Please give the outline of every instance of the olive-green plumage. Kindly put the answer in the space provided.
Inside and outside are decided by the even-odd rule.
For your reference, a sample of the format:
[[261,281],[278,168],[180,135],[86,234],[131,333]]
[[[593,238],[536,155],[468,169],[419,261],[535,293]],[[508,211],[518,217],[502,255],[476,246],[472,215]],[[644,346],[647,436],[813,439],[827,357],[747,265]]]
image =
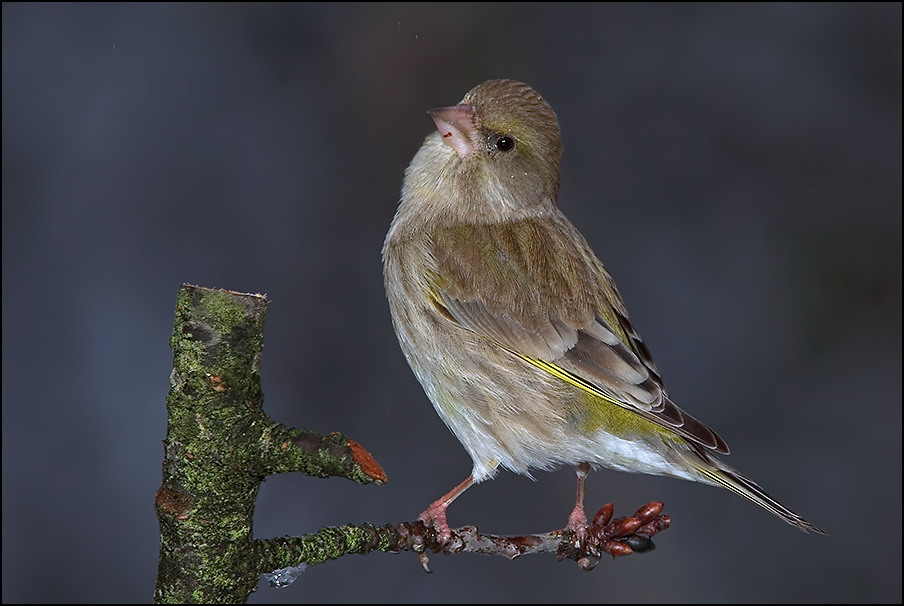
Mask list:
[[714,453],[728,454],[727,444],[713,431],[677,407],[669,398],[657,367],[631,323],[614,282],[582,236],[556,207],[562,147],[557,117],[546,101],[527,85],[509,80],[489,80],[470,91],[458,106],[430,111],[438,130],[429,135],[406,171],[402,198],[383,248],[385,285],[394,324],[404,354],[437,411],[475,461],[471,478],[427,509],[421,517],[446,530],[445,509],[472,482],[491,478],[500,466],[522,474],[563,464],[603,466],[621,470],[666,475],[723,486],[749,499],[803,530],[822,531],[769,497],[759,487],[719,460]]

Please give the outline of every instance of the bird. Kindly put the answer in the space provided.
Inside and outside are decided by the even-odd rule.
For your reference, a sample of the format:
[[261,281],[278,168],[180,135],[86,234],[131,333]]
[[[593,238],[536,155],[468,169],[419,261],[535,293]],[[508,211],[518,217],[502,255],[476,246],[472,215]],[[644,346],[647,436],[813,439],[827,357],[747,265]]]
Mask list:
[[588,526],[583,504],[585,480],[591,469],[604,468],[680,478],[725,488],[747,499],[804,532],[826,532],[768,495],[760,486],[718,458],[730,449],[717,433],[672,402],[653,358],[631,321],[613,279],[580,232],[557,207],[562,148],[560,122],[550,104],[529,85],[510,79],[492,79],[475,86],[457,105],[428,110],[435,125],[405,170],[401,198],[382,247],[384,284],[393,324],[402,352],[439,416],[461,443],[474,462],[470,476],[426,508],[418,519],[436,529],[442,541],[452,537],[446,514],[450,504],[471,486],[494,477],[500,468],[532,477],[532,471],[573,465],[577,474],[577,497],[566,528],[582,535]]

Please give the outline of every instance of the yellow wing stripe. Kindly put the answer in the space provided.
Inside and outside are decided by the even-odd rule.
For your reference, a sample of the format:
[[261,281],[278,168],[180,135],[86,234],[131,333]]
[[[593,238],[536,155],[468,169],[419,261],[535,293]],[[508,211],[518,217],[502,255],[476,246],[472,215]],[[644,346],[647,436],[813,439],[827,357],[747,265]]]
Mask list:
[[626,403],[618,400],[602,391],[596,386],[588,381],[554,364],[512,351],[516,356],[536,367],[580,389],[613,404],[623,407],[629,407]]

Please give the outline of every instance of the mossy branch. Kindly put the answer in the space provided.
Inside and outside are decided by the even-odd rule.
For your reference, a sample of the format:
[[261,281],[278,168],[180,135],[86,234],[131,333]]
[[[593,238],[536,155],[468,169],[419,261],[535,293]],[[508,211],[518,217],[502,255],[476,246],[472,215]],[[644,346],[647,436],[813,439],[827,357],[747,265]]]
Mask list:
[[167,397],[168,425],[164,446],[163,477],[155,498],[161,541],[155,603],[244,603],[262,575],[278,569],[319,563],[353,553],[415,551],[427,570],[427,553],[477,552],[502,555],[512,559],[528,553],[553,552],[561,559],[572,559],[589,571],[603,553],[622,555],[652,549],[651,536],[669,525],[668,517],[660,515],[661,504],[648,504],[632,517],[611,521],[611,504],[603,508],[580,540],[568,529],[524,537],[497,537],[481,534],[473,527],[453,529],[451,540],[440,541],[436,531],[420,522],[377,526],[366,524],[324,528],[312,535],[254,540],[252,523],[256,498],[261,482],[269,474],[297,471],[316,477],[343,477],[362,484],[383,484],[388,479],[380,466],[364,448],[340,433],[322,434],[287,427],[270,419],[263,411],[260,371],[267,297],[186,285],[179,290],[171,345],[175,358]]
[[163,478],[155,500],[161,531],[161,547],[155,600],[159,602],[244,602],[265,569],[252,530],[253,513],[260,482],[269,474],[296,471],[318,477],[341,476],[363,484],[385,482],[387,478],[377,462],[358,444],[339,433],[324,435],[287,427],[271,420],[263,411],[263,396],[260,386],[260,370],[267,297],[184,285],[179,292],[171,346],[175,356],[167,402],[168,428],[164,446]]

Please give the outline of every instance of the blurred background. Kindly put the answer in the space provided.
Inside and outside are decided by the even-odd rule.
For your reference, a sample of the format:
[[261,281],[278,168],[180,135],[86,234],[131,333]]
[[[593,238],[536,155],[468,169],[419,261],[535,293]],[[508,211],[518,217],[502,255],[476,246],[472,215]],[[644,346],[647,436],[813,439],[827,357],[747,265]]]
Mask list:
[[[391,478],[383,488],[289,474],[270,478],[262,487],[255,519],[256,537],[295,535],[342,523],[408,521],[470,472],[470,458],[435,414],[398,348],[383,292],[380,250],[396,206],[404,168],[433,126],[425,110],[457,103],[472,86],[494,76],[524,80],[544,95],[561,117],[565,147],[560,205],[605,261],[678,404],[719,431],[734,450],[728,460],[832,535],[806,536],[729,492],[678,480],[601,471],[588,480],[588,510],[613,500],[620,516],[651,500],[663,500],[674,522],[651,553],[602,563],[590,574],[543,554],[513,562],[469,554],[433,558],[434,575],[423,574],[413,554],[352,557],[309,568],[292,587],[279,590],[262,585],[250,602],[901,602],[901,4],[321,4],[2,4],[3,602],[151,602],[159,548],[153,497],[160,480],[175,298],[181,282],[270,295],[262,376],[267,411],[278,421],[323,432],[342,431],[372,452]],[[529,479],[505,472],[468,492],[450,510],[451,525],[477,524],[484,532],[518,534],[561,528],[573,504],[574,473],[564,469]]]

